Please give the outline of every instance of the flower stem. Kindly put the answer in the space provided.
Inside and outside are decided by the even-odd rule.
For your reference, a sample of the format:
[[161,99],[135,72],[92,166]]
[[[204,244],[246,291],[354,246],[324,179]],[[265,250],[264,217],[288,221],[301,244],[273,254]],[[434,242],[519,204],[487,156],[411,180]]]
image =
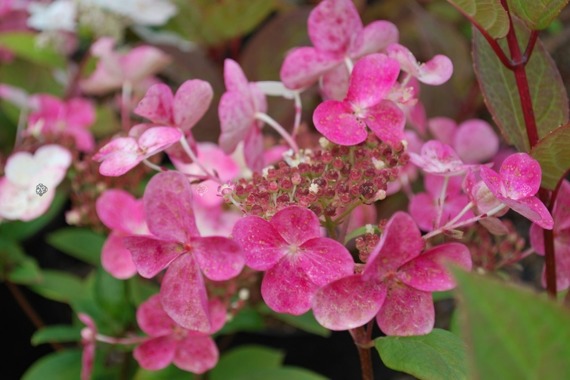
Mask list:
[[281,137],[285,140],[296,154],[299,150],[298,146],[292,137],[280,124],[268,115],[260,112],[255,112],[255,118],[266,123],[271,126],[274,130],[278,132]]
[[438,227],[440,226],[442,216],[444,207],[447,189],[449,181],[449,177],[448,176],[444,176],[444,181],[441,188],[440,195],[438,200],[437,209],[437,214],[435,226]]
[[131,127],[130,122],[131,124],[130,116],[131,106],[132,86],[129,81],[124,82],[122,87],[121,102],[120,108],[121,110],[121,123],[124,131],[128,131]]
[[198,158],[194,153],[188,144],[184,135],[179,139],[179,141],[183,149],[192,161],[194,163],[201,169],[208,178],[222,185],[221,179],[216,175],[212,173],[202,165]]
[[362,380],[373,380],[374,378],[371,358],[371,354],[370,349],[373,345],[371,338],[372,325],[375,321],[373,319],[367,326],[363,326],[348,330],[349,331],[357,348],[359,356],[362,376]]
[[294,100],[295,114],[293,130],[291,136],[294,140],[296,138],[300,125],[302,113],[302,105],[299,91],[295,91],[294,96]]

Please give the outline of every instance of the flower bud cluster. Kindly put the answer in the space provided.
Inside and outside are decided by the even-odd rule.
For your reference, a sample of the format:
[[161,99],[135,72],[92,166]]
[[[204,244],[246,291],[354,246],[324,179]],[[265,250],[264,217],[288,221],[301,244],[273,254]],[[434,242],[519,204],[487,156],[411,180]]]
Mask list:
[[321,148],[313,150],[306,149],[293,156],[288,156],[274,166],[265,169],[262,174],[256,173],[249,179],[239,179],[233,187],[233,191],[223,193],[226,200],[231,199],[234,204],[238,203],[246,214],[268,218],[289,205],[296,205],[307,207],[319,216],[332,217],[349,205],[370,204],[386,197],[387,183],[396,179],[399,173],[399,168],[408,162],[408,156],[402,143],[395,147],[382,142],[371,133],[367,140],[355,146],[343,146],[334,144],[328,141],[322,141]]

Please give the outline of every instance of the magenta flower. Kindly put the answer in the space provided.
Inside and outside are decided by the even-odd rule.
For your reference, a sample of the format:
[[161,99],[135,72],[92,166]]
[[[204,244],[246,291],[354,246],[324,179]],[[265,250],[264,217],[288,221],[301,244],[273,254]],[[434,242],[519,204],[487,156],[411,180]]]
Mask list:
[[123,190],[115,189],[109,189],[102,193],[96,201],[96,211],[99,218],[105,226],[112,229],[102,249],[101,256],[102,267],[110,274],[119,279],[126,279],[131,277],[137,272],[130,251],[124,246],[123,237],[130,235],[149,235],[150,233],[146,224],[143,201],[135,199],[131,194]]
[[224,324],[226,316],[225,308],[220,302],[210,301],[209,306],[212,324],[208,332],[204,333],[190,330],[178,325],[164,310],[159,295],[154,295],[143,303],[137,310],[137,321],[142,331],[149,335],[149,339],[135,348],[133,355],[142,368],[154,371],[162,369],[172,363],[180,369],[198,374],[201,374],[214,367],[218,361],[219,353],[214,340],[209,336],[222,328]]
[[[162,151],[180,140],[182,135],[179,129],[172,127],[159,126],[146,129],[138,138],[132,137],[133,136],[116,138],[101,148],[93,157],[94,161],[102,162],[99,171],[102,175],[109,176],[120,176],[127,172],[144,160]],[[137,130],[145,125],[137,125],[130,131]]]
[[356,145],[366,140],[368,133],[366,125],[382,140],[391,144],[398,144],[404,137],[405,115],[397,105],[391,101],[385,99],[396,82],[400,71],[397,61],[389,58],[383,54],[373,54],[365,57],[356,63],[350,78],[350,83],[347,96],[343,101],[328,100],[318,105],[313,114],[313,121],[317,130],[332,142],[342,145]]
[[[570,181],[564,180],[560,188],[553,210],[552,214],[554,221],[553,229],[556,267],[557,290],[561,291],[570,287]],[[532,223],[530,230],[530,241],[531,245],[536,252],[541,255],[545,254],[543,230],[538,223]],[[542,281],[544,286],[546,286],[545,273],[543,269]]]
[[453,263],[467,270],[471,268],[471,257],[468,248],[458,243],[448,243],[436,246],[422,253],[425,244],[420,232],[410,215],[398,211],[388,222],[379,244],[372,253],[362,273],[345,277],[326,285],[316,293],[312,303],[314,315],[320,324],[332,330],[346,330],[364,325],[375,317],[379,327],[386,335],[418,335],[430,333],[434,325],[434,309],[431,292],[449,290],[455,286],[454,280],[444,266],[445,262]]
[[351,0],[324,0],[310,12],[308,23],[308,36],[315,47],[301,47],[293,49],[286,57],[281,68],[280,77],[285,86],[291,89],[297,90],[310,86],[322,77],[322,88],[327,98],[339,100],[345,98],[348,85],[349,69],[344,65],[345,60],[355,60],[372,53],[380,52],[390,44],[398,41],[398,31],[395,25],[386,21],[374,21],[364,28],[356,7]]
[[517,153],[511,155],[504,160],[498,173],[487,167],[481,165],[480,174],[482,179],[489,189],[497,199],[510,208],[545,229],[552,229],[554,224],[552,217],[545,206],[535,195],[538,191],[540,187],[541,177],[541,169],[540,164],[526,153]]
[[265,165],[263,158],[263,141],[261,131],[264,122],[256,119],[256,114],[267,112],[267,102],[265,96],[255,83],[249,83],[238,63],[230,59],[226,59],[224,63],[224,78],[226,91],[221,97],[218,110],[220,122],[221,132],[219,139],[219,144],[226,154],[230,154],[234,152],[240,142],[244,141],[244,155],[248,167],[255,171],[260,171]]
[[321,237],[321,227],[317,216],[310,210],[296,206],[290,206],[279,211],[268,221],[256,216],[247,216],[237,222],[233,231],[233,238],[243,246],[247,266],[257,270],[266,271],[261,286],[262,297],[267,305],[274,311],[298,315],[307,312],[311,306],[311,299],[318,288],[330,282],[353,273],[354,262],[350,254],[343,245],[329,238]]
[[453,176],[462,175],[472,166],[470,165],[464,164],[452,147],[437,140],[430,140],[423,145],[419,154],[410,151],[410,161],[427,173],[444,176]]
[[431,85],[440,85],[448,81],[453,72],[453,65],[451,61],[447,56],[441,55],[437,55],[427,62],[422,64],[419,64],[414,55],[404,46],[397,43],[393,43],[386,48],[386,54],[399,62],[401,70],[416,78],[421,82]]
[[124,238],[125,245],[130,251],[139,274],[146,278],[151,278],[167,267],[162,283],[160,293],[163,307],[167,314],[180,325],[188,329],[208,333],[211,328],[211,321],[208,309],[208,300],[203,276],[215,281],[227,280],[236,276],[243,268],[244,260],[240,247],[232,240],[221,236],[201,237],[196,226],[192,204],[192,193],[188,179],[183,174],[176,172],[163,172],[155,175],[149,182],[143,198],[148,227],[153,236],[130,236]]

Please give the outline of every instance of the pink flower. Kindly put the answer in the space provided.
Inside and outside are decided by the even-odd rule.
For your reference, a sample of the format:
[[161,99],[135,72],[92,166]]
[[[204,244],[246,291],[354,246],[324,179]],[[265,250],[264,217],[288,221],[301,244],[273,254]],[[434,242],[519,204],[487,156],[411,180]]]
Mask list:
[[80,86],[83,92],[92,95],[102,95],[120,88],[127,83],[134,86],[138,84],[159,71],[169,64],[170,58],[160,50],[151,46],[141,46],[134,48],[128,52],[119,52],[114,50],[115,41],[111,38],[106,37],[98,39],[92,46],[91,51],[92,55],[99,58],[95,71],[87,78],[80,82]]
[[221,97],[218,110],[221,129],[219,144],[226,154],[230,154],[235,151],[239,143],[243,140],[245,159],[248,167],[255,171],[260,171],[265,165],[263,158],[263,141],[261,129],[264,123],[256,119],[256,114],[267,112],[267,104],[265,96],[255,83],[249,83],[238,63],[230,59],[226,59],[224,65],[224,78],[226,91]]
[[405,115],[395,103],[385,99],[396,82],[400,71],[398,63],[383,54],[373,54],[365,57],[356,63],[350,78],[350,84],[346,98],[342,101],[328,100],[318,105],[313,114],[313,121],[317,130],[332,142],[343,145],[356,145],[366,140],[368,133],[366,125],[382,140],[391,144],[398,144],[404,137]]
[[[181,139],[182,133],[177,128],[160,126],[146,129],[138,138],[132,137],[121,137],[113,140],[101,148],[93,157],[94,161],[102,162],[99,171],[102,175],[109,176],[120,176],[127,172],[145,159],[154,155],[164,150]],[[147,126],[139,125],[132,128],[130,134],[135,134]]]
[[119,279],[126,279],[132,277],[136,272],[136,268],[133,262],[130,251],[126,248],[123,242],[123,237],[130,235],[149,235],[150,233],[146,224],[143,201],[135,199],[131,194],[123,190],[115,189],[109,189],[102,193],[96,201],[96,208],[97,214],[103,224],[112,230],[103,247],[101,255],[101,260],[103,268],[110,274]]
[[310,86],[322,77],[322,88],[327,98],[342,100],[346,95],[349,73],[348,69],[344,64],[345,59],[354,60],[369,54],[382,51],[386,46],[398,40],[398,31],[395,25],[386,21],[375,21],[364,28],[357,10],[351,0],[325,0],[311,11],[308,21],[308,33],[314,47],[301,47],[293,49],[286,57],[281,68],[280,75],[282,81],[288,88],[297,90]]
[[489,189],[497,199],[507,206],[545,229],[552,229],[554,224],[552,217],[544,205],[535,195],[538,191],[540,187],[541,177],[541,171],[540,164],[526,153],[516,153],[508,157],[504,160],[498,173],[484,166],[481,166],[480,173],[482,179]]
[[397,43],[393,43],[386,48],[386,54],[399,62],[401,70],[416,78],[421,82],[431,85],[440,85],[448,81],[453,72],[453,65],[450,59],[443,55],[436,55],[429,61],[423,64],[419,64],[414,55],[404,46]]
[[220,302],[210,301],[209,307],[212,323],[208,333],[204,333],[190,330],[178,325],[164,310],[159,295],[154,295],[142,304],[137,311],[137,321],[142,331],[149,335],[149,339],[135,348],[133,355],[142,368],[155,371],[165,368],[171,363],[183,370],[195,373],[201,374],[214,367],[218,361],[219,353],[214,340],[207,334],[212,334],[219,330],[224,324],[226,316],[225,308]]
[[471,166],[463,163],[451,146],[448,145],[436,140],[430,140],[422,146],[420,154],[410,152],[410,161],[417,166],[421,168],[424,172],[436,175],[449,176],[463,175]]
[[34,110],[29,116],[28,123],[28,133],[46,133],[68,135],[74,138],[78,149],[84,152],[88,152],[92,151],[95,145],[94,139],[88,128],[95,122],[95,110],[93,105],[90,101],[80,98],[74,98],[67,101],[63,101],[53,96],[45,94],[41,94],[30,97],[31,104]]
[[317,216],[310,210],[296,206],[291,206],[281,210],[274,215],[269,222],[257,216],[247,216],[237,222],[233,231],[233,237],[243,247],[247,265],[256,270],[266,271],[261,286],[262,297],[267,305],[274,311],[298,315],[307,312],[311,306],[311,299],[318,288],[341,277],[352,274],[354,265],[352,257],[343,245],[329,238],[321,237],[321,227]]
[[[56,192],[56,188],[64,178],[72,159],[71,154],[68,150],[58,145],[46,145],[41,147],[33,154],[26,152],[13,153],[8,159],[5,168],[5,176],[0,178],[0,218],[15,220],[29,221],[38,217],[47,211],[53,200]],[[45,192],[37,191],[40,185],[45,186]]]
[[[556,266],[557,291],[561,291],[570,287],[570,181],[564,180],[560,188],[552,213],[554,223],[553,229]],[[543,230],[538,223],[532,223],[530,230],[530,241],[531,245],[536,252],[541,255],[545,254]],[[545,272],[543,269],[542,281],[544,286],[546,286]]]
[[375,317],[380,328],[385,334],[402,336],[427,334],[432,330],[434,323],[434,309],[431,292],[449,290],[455,286],[454,280],[443,265],[444,261],[451,262],[469,271],[472,265],[469,250],[464,245],[457,243],[449,243],[440,245],[423,252],[424,241],[418,228],[410,216],[402,212],[397,212],[388,222],[379,244],[372,253],[362,273],[342,278],[323,287],[316,293],[312,304],[315,317],[321,325],[332,330],[344,330],[362,326]]
[[149,181],[143,197],[148,228],[154,236],[132,236],[124,238],[124,243],[131,253],[139,274],[146,278],[151,278],[167,267],[162,281],[160,293],[163,307],[168,315],[184,328],[208,333],[211,328],[211,321],[207,305],[208,301],[203,275],[214,281],[223,281],[234,277],[243,269],[244,261],[240,247],[232,240],[221,236],[201,237],[196,226],[192,204],[192,193],[188,179],[183,174],[176,172],[163,172],[156,175]]
[[81,343],[83,347],[82,357],[81,380],[89,380],[91,378],[95,356],[97,331],[95,323],[89,315],[80,312],[78,315],[79,320],[87,326],[81,330]]

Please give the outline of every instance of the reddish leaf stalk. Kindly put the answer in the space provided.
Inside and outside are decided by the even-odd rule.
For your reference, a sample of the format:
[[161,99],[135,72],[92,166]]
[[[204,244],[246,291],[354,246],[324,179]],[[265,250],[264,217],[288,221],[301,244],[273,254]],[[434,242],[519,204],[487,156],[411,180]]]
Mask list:
[[372,343],[371,338],[372,327],[373,319],[367,326],[363,326],[353,329],[349,330],[349,331],[358,350],[361,368],[362,380],[373,380],[374,378],[372,365],[370,348]]

